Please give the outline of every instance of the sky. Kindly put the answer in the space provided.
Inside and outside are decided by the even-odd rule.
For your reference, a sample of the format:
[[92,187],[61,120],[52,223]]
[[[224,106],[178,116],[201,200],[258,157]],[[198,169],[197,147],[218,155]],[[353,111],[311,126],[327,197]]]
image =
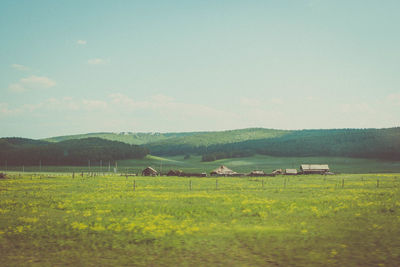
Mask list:
[[36,138],[94,132],[167,132],[224,130],[257,127],[283,129],[381,128],[400,127],[400,1],[329,1],[321,0],[277,1],[206,1],[73,1],[25,1],[1,0],[0,5],[0,137],[13,136]]

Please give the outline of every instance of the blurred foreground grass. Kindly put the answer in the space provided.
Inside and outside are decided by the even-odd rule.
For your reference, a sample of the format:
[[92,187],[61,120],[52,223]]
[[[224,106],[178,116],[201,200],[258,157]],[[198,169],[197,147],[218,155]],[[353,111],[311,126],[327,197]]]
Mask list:
[[400,261],[400,174],[355,174],[331,176],[286,176],[255,178],[222,178],[132,177],[110,176],[82,177],[76,174],[73,180],[71,174],[42,174],[38,175],[11,173],[9,179],[0,180],[0,254],[3,266],[46,265],[114,266],[119,265],[180,265],[285,266],[344,266],[396,266]]

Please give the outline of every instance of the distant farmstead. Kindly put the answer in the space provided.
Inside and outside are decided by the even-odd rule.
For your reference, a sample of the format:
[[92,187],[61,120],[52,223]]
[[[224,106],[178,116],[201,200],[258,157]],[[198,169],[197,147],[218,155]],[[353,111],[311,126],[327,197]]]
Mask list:
[[145,168],[142,172],[142,175],[145,176],[154,176],[158,175],[158,173],[155,169],[151,167],[149,167]]
[[285,175],[297,175],[298,173],[297,169],[285,169]]
[[326,164],[302,164],[300,167],[301,172],[304,174],[324,174],[329,172],[329,166]]
[[249,176],[257,177],[261,176],[265,176],[266,175],[264,171],[260,170],[254,170],[247,175]]
[[167,176],[183,176],[183,171],[181,170],[170,170],[167,174]]
[[273,171],[272,174],[275,175],[283,174],[283,170],[281,169],[277,169]]
[[216,169],[211,172],[210,173],[211,176],[233,176],[238,175],[238,173],[233,171],[225,166],[223,165],[220,166],[220,167]]

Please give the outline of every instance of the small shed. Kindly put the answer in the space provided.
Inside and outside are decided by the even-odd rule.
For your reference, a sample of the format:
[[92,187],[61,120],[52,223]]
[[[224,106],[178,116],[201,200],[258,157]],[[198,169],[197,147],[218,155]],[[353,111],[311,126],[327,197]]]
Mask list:
[[211,176],[234,176],[238,174],[239,173],[235,172],[223,165],[220,166],[220,167],[216,169],[211,172],[210,173]]
[[287,175],[297,175],[298,173],[297,169],[285,169],[285,170],[284,174]]
[[303,174],[324,174],[330,171],[328,164],[301,164],[300,169]]
[[149,167],[145,168],[142,172],[142,175],[145,176],[154,176],[158,175],[158,173],[155,169],[151,167]]

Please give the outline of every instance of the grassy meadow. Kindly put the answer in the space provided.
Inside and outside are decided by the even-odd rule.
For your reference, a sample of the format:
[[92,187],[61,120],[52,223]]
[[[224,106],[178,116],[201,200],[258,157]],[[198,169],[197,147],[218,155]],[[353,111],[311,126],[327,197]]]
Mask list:
[[167,177],[84,176],[68,173],[15,173],[8,173],[9,178],[0,180],[0,254],[3,266],[37,266],[74,265],[83,266],[148,265],[195,266],[200,265],[263,266],[397,266],[400,259],[400,174],[346,174],[331,176],[284,176],[257,178],[189,178]]
[[[151,166],[159,171],[166,173],[172,169],[180,169],[186,172],[199,173],[204,172],[208,173],[221,165],[225,165],[235,171],[246,173],[256,169],[269,173],[278,168],[295,168],[299,169],[300,164],[328,164],[333,172],[338,173],[400,173],[400,161],[395,161],[375,159],[350,158],[342,157],[278,157],[259,155],[249,157],[226,159],[217,160],[212,162],[201,162],[201,156],[192,155],[189,159],[185,160],[183,156],[160,157],[149,155],[142,159],[133,159],[117,161],[118,172],[126,173],[124,172],[140,174],[143,169],[147,166]],[[4,161],[0,167],[0,171],[18,171],[37,172],[41,171],[46,172],[109,172],[109,162],[103,162],[102,166],[97,165],[85,166],[20,166],[5,166]],[[115,165],[110,165],[110,171],[112,172]]]

